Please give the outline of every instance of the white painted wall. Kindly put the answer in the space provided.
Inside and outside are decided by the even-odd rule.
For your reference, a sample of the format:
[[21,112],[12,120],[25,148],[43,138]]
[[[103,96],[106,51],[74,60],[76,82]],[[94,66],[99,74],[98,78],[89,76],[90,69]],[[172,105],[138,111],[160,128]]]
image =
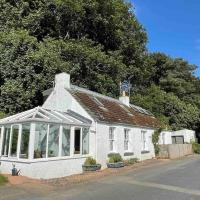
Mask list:
[[171,135],[172,135],[172,131],[163,131],[160,133],[159,142],[160,145],[165,144],[172,144],[172,140]]
[[49,161],[42,161],[32,162],[26,161],[28,162],[9,161],[3,160],[5,161],[1,161],[0,170],[1,173],[7,174],[11,174],[11,171],[13,167],[13,162],[18,170],[20,170],[20,175],[25,176],[32,178],[41,179],[46,179],[63,177],[68,176],[74,174],[82,173],[82,165],[84,162],[86,158],[84,157],[76,157],[78,158],[61,159],[57,159]]
[[[97,162],[99,162],[105,169],[108,158],[109,157],[107,157],[109,153],[119,153],[123,158],[124,159],[137,158],[140,160],[150,159],[154,157],[155,157],[154,148],[152,142],[152,135],[155,131],[151,129],[144,129],[135,127],[127,126],[112,124],[106,124],[98,123],[97,126]],[[124,130],[125,128],[130,129],[129,134],[130,141],[129,145],[130,147],[128,152],[132,152],[135,154],[131,156],[124,156],[125,151],[124,150]],[[115,135],[116,147],[115,152],[110,152],[109,149],[109,127],[115,127]],[[148,140],[148,151],[150,151],[143,154],[142,153],[142,141],[141,132],[142,130],[146,131],[147,136]]]
[[195,135],[195,131],[186,129],[182,129],[184,130],[180,130],[172,132],[172,136],[183,136],[184,138],[184,142],[191,143],[189,142],[195,141],[196,137]]

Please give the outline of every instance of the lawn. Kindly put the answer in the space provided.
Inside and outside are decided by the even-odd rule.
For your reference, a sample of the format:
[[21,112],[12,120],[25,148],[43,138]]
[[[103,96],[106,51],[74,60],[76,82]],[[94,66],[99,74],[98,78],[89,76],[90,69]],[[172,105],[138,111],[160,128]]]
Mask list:
[[2,175],[0,173],[0,186],[1,186],[8,182],[8,179]]

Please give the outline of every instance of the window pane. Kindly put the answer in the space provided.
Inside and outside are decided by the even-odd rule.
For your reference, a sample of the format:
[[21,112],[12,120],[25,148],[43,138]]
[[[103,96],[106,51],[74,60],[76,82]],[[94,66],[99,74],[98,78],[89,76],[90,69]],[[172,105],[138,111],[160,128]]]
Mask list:
[[110,149],[110,151],[113,151],[114,149],[114,143],[113,145],[114,141],[112,140],[111,139],[109,144],[111,145],[109,145]]
[[48,157],[57,157],[59,153],[59,127],[60,127],[59,125],[55,125],[51,124],[50,127],[48,141]]
[[80,142],[81,130],[79,129],[75,129],[74,140],[74,154],[80,154]]
[[12,157],[16,157],[17,155],[17,146],[18,142],[19,130],[19,126],[18,125],[14,125],[13,127],[12,125],[12,130],[11,145],[11,150],[10,154]]
[[62,138],[62,156],[70,156],[70,127],[63,127]]
[[46,158],[46,153],[47,137],[47,133],[48,125],[44,123],[36,123],[35,133],[35,137],[34,152],[34,158]]
[[89,128],[83,128],[83,134],[82,138],[83,136],[82,141],[82,154],[89,154]]
[[9,145],[10,135],[10,129],[11,131],[10,127],[5,127],[4,130],[3,138],[2,151],[2,155],[4,156],[8,156]]
[[129,130],[128,129],[124,129],[124,150],[127,151],[129,150]]
[[142,141],[143,147],[142,145],[142,150],[148,150],[148,143],[147,132],[145,131],[140,132],[142,133]]
[[110,151],[114,151],[115,147],[114,149],[115,143],[114,145],[115,139],[115,132],[114,134],[115,128],[114,127],[110,127],[109,130],[109,149]]
[[114,128],[110,127],[112,128],[109,128],[109,138],[110,140],[114,140]]
[[22,158],[27,159],[28,157],[29,145],[30,129],[30,124],[22,124],[22,129],[21,142],[20,149],[20,153],[19,157]]

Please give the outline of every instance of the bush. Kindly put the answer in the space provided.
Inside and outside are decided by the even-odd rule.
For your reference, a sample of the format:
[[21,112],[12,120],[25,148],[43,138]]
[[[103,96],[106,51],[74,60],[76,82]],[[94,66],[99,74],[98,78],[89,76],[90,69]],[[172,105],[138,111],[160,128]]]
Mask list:
[[133,158],[125,160],[124,159],[124,163],[126,166],[131,165],[132,165],[138,162],[138,158]]
[[162,130],[161,128],[159,129],[154,131],[154,133],[152,135],[152,142],[154,146],[155,155],[157,156],[158,155],[160,150],[159,145],[158,143],[160,134]]
[[199,144],[195,142],[192,143],[192,148],[194,153],[200,154],[200,144]]
[[84,165],[88,166],[86,165],[96,165],[96,160],[91,157],[89,157],[85,160]]
[[123,160],[120,154],[115,154],[111,155],[109,159],[109,163],[113,163],[122,162]]
[[2,185],[8,182],[8,179],[2,175],[0,173],[0,185]]

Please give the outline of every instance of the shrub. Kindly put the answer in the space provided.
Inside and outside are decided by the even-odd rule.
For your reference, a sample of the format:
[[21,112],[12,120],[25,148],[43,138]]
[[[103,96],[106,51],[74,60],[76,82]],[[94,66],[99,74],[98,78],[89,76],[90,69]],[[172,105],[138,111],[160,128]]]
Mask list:
[[159,129],[154,131],[154,134],[152,136],[152,142],[154,146],[155,155],[158,155],[160,150],[158,143],[160,134],[162,130],[161,128]]
[[127,165],[125,166],[132,165],[138,162],[138,158],[130,158],[132,159],[128,159],[124,160],[124,164]]
[[123,160],[120,154],[115,154],[111,155],[109,159],[109,163],[113,163],[122,162]]
[[89,157],[85,160],[84,165],[88,166],[86,165],[96,165],[96,160],[91,157]]
[[194,153],[200,154],[200,144],[199,144],[195,142],[192,143],[192,148]]

